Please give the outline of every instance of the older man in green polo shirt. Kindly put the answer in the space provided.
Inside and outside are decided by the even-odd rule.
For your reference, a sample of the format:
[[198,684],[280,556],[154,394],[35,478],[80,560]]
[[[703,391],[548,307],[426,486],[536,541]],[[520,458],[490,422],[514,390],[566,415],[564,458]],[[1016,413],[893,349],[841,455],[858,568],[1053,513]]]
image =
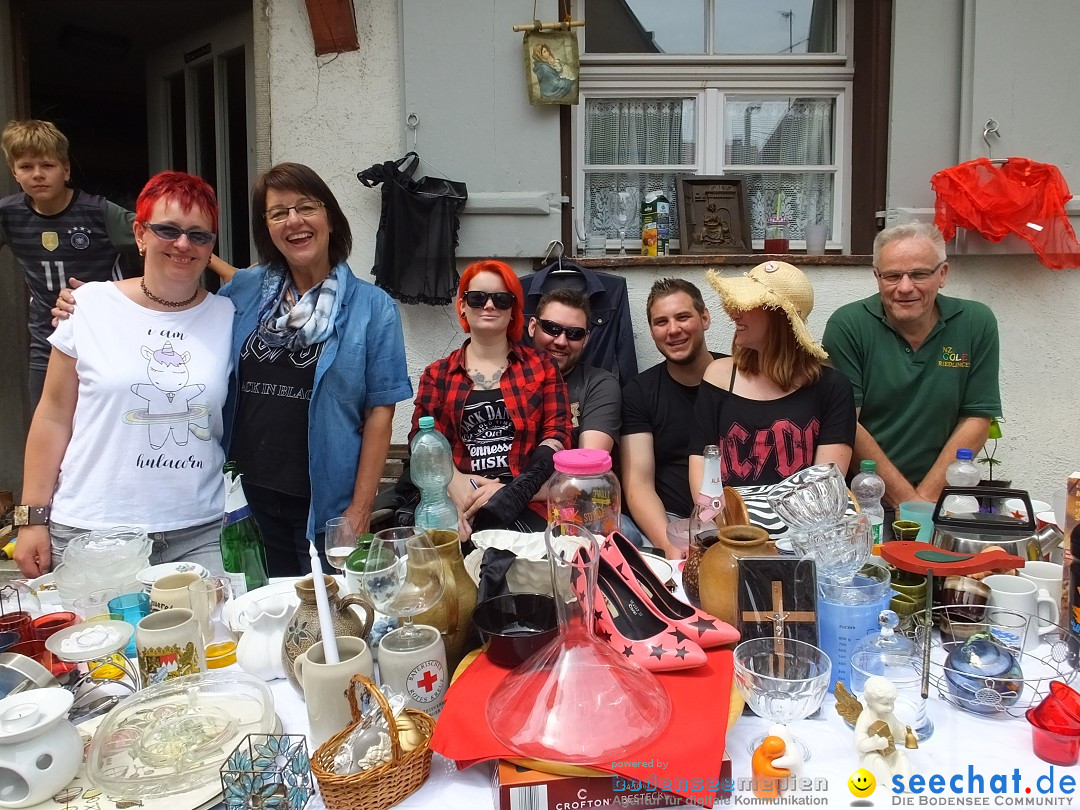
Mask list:
[[879,233],[874,244],[874,264],[879,293],[839,308],[828,321],[822,341],[835,367],[852,381],[859,418],[852,467],[861,459],[873,459],[886,485],[885,504],[893,506],[908,500],[936,501],[945,482],[945,472],[960,447],[977,451],[986,441],[991,418],[1001,415],[999,384],[999,339],[995,317],[982,303],[940,295],[949,271],[942,234],[931,224],[913,223],[895,226]]

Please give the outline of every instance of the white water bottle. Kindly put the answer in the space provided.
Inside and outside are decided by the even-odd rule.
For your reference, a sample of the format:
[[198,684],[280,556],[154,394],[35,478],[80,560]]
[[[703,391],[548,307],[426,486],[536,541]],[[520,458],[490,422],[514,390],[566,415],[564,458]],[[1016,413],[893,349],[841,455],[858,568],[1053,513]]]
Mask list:
[[[959,448],[956,453],[956,460],[947,467],[945,476],[948,486],[970,488],[978,485],[982,475],[973,461],[973,450],[966,448]],[[976,514],[981,510],[978,500],[972,496],[948,495],[942,503],[942,512],[947,515],[966,514]]]
[[876,461],[864,458],[860,463],[860,473],[852,480],[851,491],[859,505],[861,511],[869,520],[874,545],[882,542],[882,530],[884,519],[884,510],[881,500],[885,492],[885,483],[876,472]]

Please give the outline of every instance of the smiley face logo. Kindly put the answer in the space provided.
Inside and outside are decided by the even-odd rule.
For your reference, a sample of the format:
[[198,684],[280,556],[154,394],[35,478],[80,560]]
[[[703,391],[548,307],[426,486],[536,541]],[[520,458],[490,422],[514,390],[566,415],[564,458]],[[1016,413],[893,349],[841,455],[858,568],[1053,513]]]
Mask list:
[[848,786],[851,793],[858,798],[864,798],[872,794],[876,788],[876,782],[875,778],[871,772],[865,769],[859,769],[850,776],[848,782]]

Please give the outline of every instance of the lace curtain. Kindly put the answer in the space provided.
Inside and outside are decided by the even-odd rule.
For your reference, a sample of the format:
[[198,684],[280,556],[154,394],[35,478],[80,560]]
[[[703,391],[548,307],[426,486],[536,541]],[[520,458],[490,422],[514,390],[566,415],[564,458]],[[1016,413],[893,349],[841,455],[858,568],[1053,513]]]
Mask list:
[[[834,163],[833,142],[834,99],[828,98],[730,98],[725,105],[725,161],[726,165],[787,166],[830,166]],[[778,194],[783,193],[779,212],[789,221],[790,237],[795,240],[802,239],[807,224],[818,222],[831,224],[833,220],[833,201],[834,171],[830,168],[822,171],[785,172],[764,170],[740,172],[746,179],[752,238],[763,238],[766,218],[776,214]]]
[[[608,196],[610,192],[636,187],[642,200],[647,191],[660,189],[673,204],[676,200],[675,171],[657,172],[639,171],[651,165],[686,165],[686,173],[692,173],[696,159],[694,123],[694,100],[678,98],[591,98],[585,104],[585,178],[583,219],[588,233],[602,232],[615,239],[617,232]],[[633,218],[626,230],[627,239],[640,239],[640,215]],[[627,171],[591,171],[590,166],[627,166]],[[678,235],[677,207],[672,204],[672,235]]]

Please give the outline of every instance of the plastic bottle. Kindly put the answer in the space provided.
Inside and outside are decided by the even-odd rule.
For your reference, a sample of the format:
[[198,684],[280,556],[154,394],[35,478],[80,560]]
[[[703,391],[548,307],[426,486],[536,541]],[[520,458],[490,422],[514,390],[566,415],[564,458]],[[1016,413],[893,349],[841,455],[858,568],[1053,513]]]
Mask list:
[[876,472],[876,462],[866,458],[860,462],[860,473],[854,477],[851,487],[851,491],[859,505],[861,512],[869,518],[874,544],[882,542],[882,528],[884,520],[884,510],[881,501],[885,491],[885,483]]
[[410,444],[410,473],[413,481],[421,492],[421,499],[415,511],[414,523],[417,528],[457,530],[458,525],[458,512],[446,489],[453,479],[454,469],[450,446],[445,437],[434,428],[434,417],[426,416],[419,419],[419,430]]
[[261,531],[252,514],[246,498],[235,461],[225,462],[223,469],[226,492],[225,512],[220,538],[220,547],[224,571],[231,581],[234,598],[268,584],[267,568]]
[[[981,478],[981,473],[973,462],[973,450],[966,448],[959,448],[956,453],[956,460],[949,465],[945,474],[947,485],[951,487],[961,487],[968,488],[977,486]],[[948,515],[961,514],[977,514],[980,510],[979,501],[972,496],[947,495],[942,505],[943,513]]]

